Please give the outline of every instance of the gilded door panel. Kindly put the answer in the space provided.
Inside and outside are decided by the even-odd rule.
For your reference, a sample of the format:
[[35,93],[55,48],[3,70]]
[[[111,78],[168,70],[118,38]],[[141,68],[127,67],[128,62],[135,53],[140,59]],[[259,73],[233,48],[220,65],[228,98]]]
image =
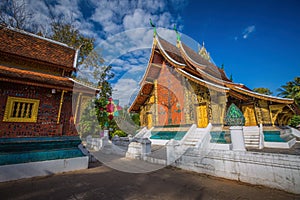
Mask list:
[[256,126],[257,124],[255,115],[255,111],[253,106],[244,106],[243,108],[243,112],[245,119],[245,126]]
[[206,104],[200,104],[202,105],[197,106],[196,113],[197,111],[197,124],[199,128],[203,128],[207,127],[208,123],[207,108]]

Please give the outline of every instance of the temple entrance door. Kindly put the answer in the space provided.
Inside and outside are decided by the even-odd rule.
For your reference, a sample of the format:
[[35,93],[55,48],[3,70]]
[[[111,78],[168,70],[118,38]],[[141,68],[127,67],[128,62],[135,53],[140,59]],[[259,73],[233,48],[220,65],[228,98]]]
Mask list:
[[254,107],[250,105],[251,106],[244,106],[243,108],[243,112],[245,119],[245,126],[256,126],[257,124],[255,114]]
[[147,122],[147,127],[148,129],[152,128],[153,125],[152,120],[152,112],[147,112],[146,114],[147,116],[147,120],[146,118]]
[[207,127],[208,123],[207,106],[205,102],[204,104],[200,104],[200,105],[196,107],[197,124],[198,128],[203,128]]

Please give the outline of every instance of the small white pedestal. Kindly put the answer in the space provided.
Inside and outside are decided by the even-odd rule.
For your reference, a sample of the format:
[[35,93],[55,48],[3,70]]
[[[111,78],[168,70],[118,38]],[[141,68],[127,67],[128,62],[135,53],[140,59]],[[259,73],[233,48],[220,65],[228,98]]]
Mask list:
[[167,165],[169,165],[176,161],[177,157],[178,158],[176,153],[177,151],[178,146],[179,148],[179,142],[174,140],[175,139],[171,139],[166,145],[167,157]]
[[243,127],[241,126],[231,126],[230,129],[232,144],[232,150],[237,151],[246,151],[245,146],[243,132]]

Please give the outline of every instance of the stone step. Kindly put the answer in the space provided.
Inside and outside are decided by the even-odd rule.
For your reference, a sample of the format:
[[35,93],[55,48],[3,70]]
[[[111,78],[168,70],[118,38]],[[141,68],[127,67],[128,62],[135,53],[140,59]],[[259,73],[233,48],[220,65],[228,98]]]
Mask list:
[[246,143],[244,144],[250,143],[254,143],[259,144],[259,140],[248,140],[244,142]]
[[261,137],[257,136],[244,136],[245,139],[253,139],[251,138],[255,139],[259,139]]
[[187,141],[183,143],[185,144],[183,145],[196,145],[197,143],[198,142],[191,141]]
[[248,133],[244,133],[244,136],[259,136],[261,134],[257,133],[259,134],[255,133],[252,134]]
[[188,140],[194,140],[198,141],[200,139],[198,138],[186,138],[186,142]]
[[253,144],[249,145],[251,144],[245,144],[246,147],[255,148],[259,148],[259,144],[255,145]]
[[250,143],[245,143],[245,145],[259,145],[259,143],[255,142],[248,142]]
[[251,140],[255,141],[259,141],[261,139],[259,138],[244,138],[245,141],[253,141]]

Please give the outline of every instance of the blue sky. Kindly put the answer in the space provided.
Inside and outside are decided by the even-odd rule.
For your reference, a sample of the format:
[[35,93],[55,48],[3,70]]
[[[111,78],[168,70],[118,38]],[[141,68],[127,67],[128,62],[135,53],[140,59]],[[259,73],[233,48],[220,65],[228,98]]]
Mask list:
[[300,45],[300,2],[288,0],[286,1],[267,0],[259,1],[190,1],[188,5],[184,8],[181,15],[184,27],[182,31],[199,42],[204,41],[209,52],[217,65],[224,64],[225,70],[229,77],[231,73],[235,82],[243,83],[252,89],[256,87],[265,87],[270,88],[276,95],[276,89],[287,82],[300,75],[300,63],[299,59]]
[[[25,0],[29,8],[34,14],[29,24],[33,22],[39,24],[42,32],[50,33],[50,13],[46,5],[51,9],[53,14],[73,23],[84,35],[96,38],[97,45],[103,49],[103,54],[107,61],[113,65],[116,77],[113,81],[117,98],[128,98],[128,89],[136,89],[146,67],[152,41],[152,30],[149,24],[149,17],[160,28],[172,29],[175,23],[180,32],[190,37],[201,44],[204,40],[206,47],[217,66],[224,65],[227,76],[233,75],[234,82],[242,83],[252,89],[256,87],[268,87],[276,96],[276,89],[300,74],[300,63],[299,59],[300,47],[300,2],[296,0],[263,0],[259,1],[253,0],[211,0],[199,1],[169,0],[164,1],[156,0],[117,0],[113,1],[105,0]],[[172,34],[164,35],[174,40],[174,30]],[[108,45],[107,41],[114,41]]]

